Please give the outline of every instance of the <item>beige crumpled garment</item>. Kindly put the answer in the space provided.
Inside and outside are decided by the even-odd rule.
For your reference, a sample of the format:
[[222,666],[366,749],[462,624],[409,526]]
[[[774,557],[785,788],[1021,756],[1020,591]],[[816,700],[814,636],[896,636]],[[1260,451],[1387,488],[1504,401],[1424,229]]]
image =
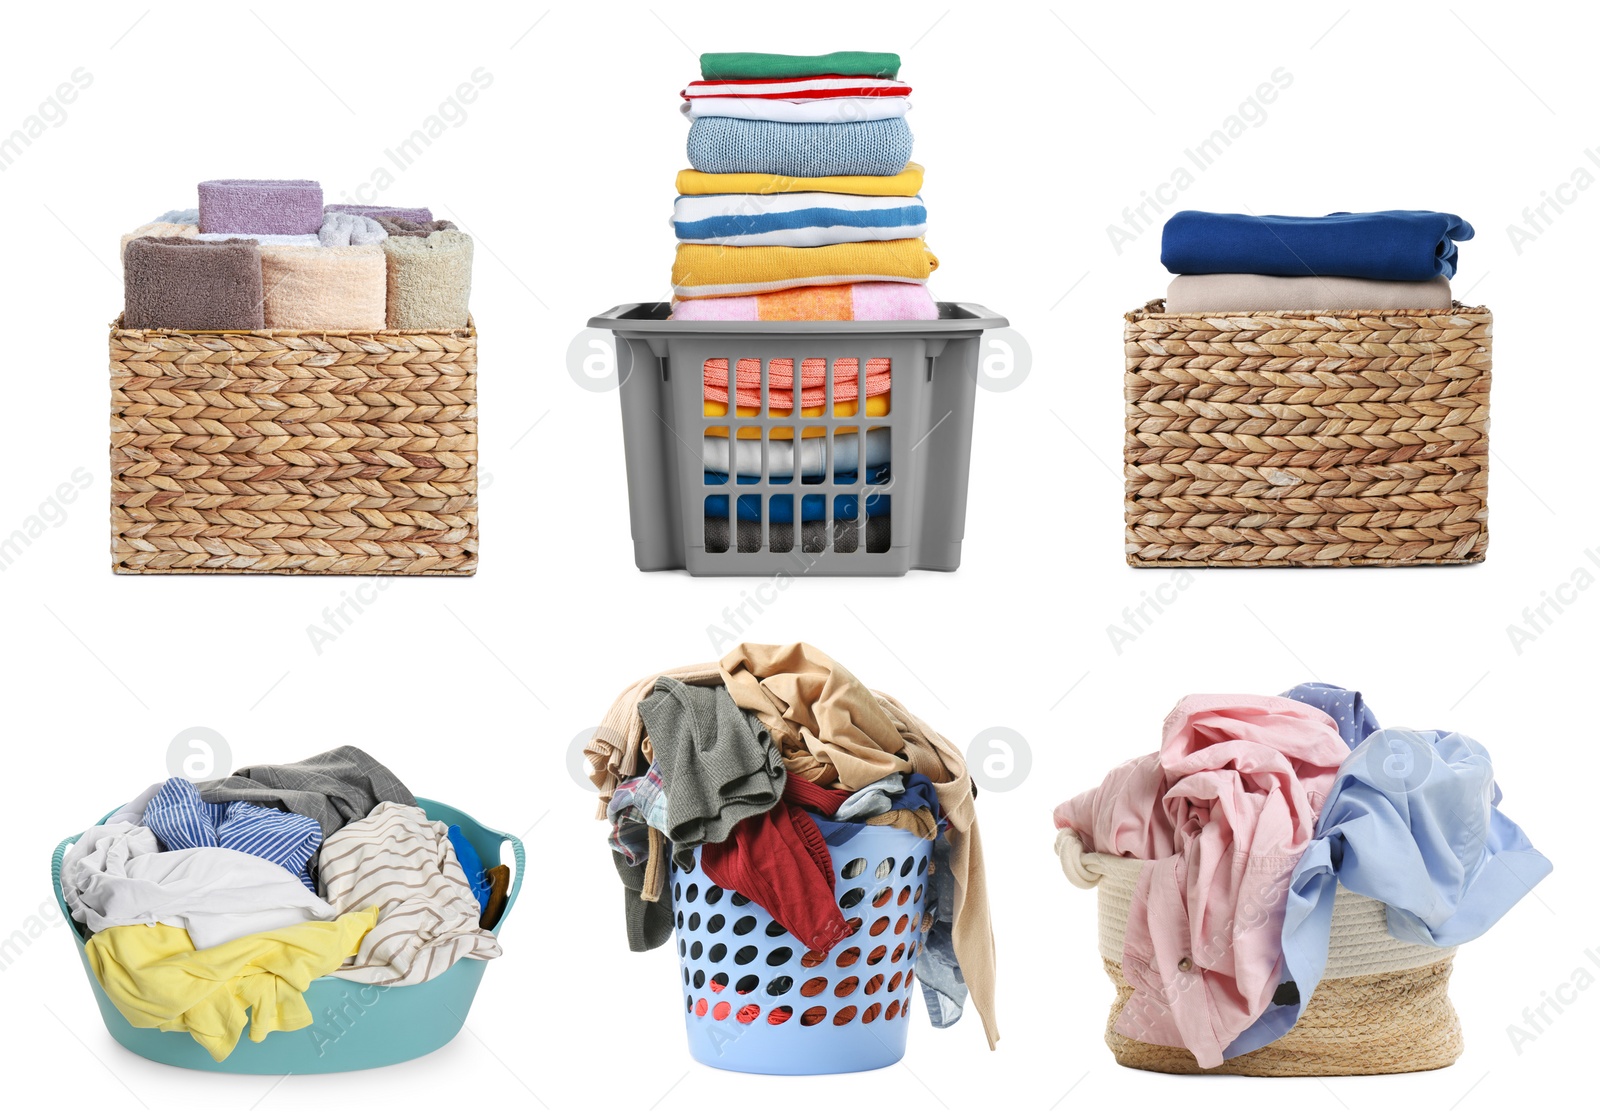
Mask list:
[[956,955],[991,1049],[999,1039],[994,1009],[995,953],[973,788],[961,751],[889,695],[869,690],[851,672],[808,644],[738,645],[718,663],[690,666],[652,675],[629,686],[614,702],[585,750],[591,778],[601,793],[598,817],[602,819],[618,782],[647,770],[644,728],[636,707],[662,675],[698,685],[724,683],[739,706],[754,712],[773,733],[789,771],[832,788],[859,789],[893,772],[923,774],[933,783],[950,828],[952,874],[956,884],[952,935]]

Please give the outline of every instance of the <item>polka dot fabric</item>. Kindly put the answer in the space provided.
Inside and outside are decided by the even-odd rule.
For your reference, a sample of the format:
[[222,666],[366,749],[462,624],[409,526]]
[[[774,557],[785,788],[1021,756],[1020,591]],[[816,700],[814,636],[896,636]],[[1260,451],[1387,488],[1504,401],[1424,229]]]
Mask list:
[[[922,945],[922,922],[927,896],[932,843],[895,828],[862,826],[843,843],[829,843],[841,911],[856,931],[826,953],[810,951],[754,902],[715,885],[696,864],[690,872],[674,867],[671,882],[677,954],[691,1054],[698,1062],[718,1068],[754,1073],[815,1074],[852,1072],[889,1066],[903,1058],[914,983],[912,967]],[[820,821],[826,836],[830,822]]]

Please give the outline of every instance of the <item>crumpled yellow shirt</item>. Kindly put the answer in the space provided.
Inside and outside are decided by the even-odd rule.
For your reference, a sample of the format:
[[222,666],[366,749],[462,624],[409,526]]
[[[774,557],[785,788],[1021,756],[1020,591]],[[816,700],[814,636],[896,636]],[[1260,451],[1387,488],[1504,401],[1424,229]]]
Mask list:
[[374,927],[380,908],[372,907],[325,922],[307,922],[242,938],[204,950],[196,950],[186,930],[166,925],[111,927],[96,934],[84,944],[88,960],[108,997],[134,1027],[187,1032],[220,1063],[233,1051],[248,1020],[251,1041],[259,1042],[273,1031],[292,1031],[311,1025],[313,1017],[303,995],[311,981],[332,972],[357,951],[364,936]]

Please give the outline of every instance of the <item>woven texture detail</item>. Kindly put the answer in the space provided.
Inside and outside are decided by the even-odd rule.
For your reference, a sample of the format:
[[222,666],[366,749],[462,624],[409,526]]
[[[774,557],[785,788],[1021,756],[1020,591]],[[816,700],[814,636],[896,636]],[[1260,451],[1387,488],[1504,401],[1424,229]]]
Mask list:
[[319,331],[193,332],[123,329],[114,323],[110,334],[112,527],[113,570],[121,573],[470,574],[477,565],[476,330],[347,332]]
[[1107,1023],[1106,1042],[1120,1065],[1163,1073],[1228,1073],[1251,1076],[1329,1076],[1401,1073],[1441,1068],[1453,1064],[1464,1048],[1461,1027],[1446,990],[1453,963],[1448,958],[1434,964],[1406,970],[1324,981],[1311,998],[1294,1029],[1278,1041],[1209,1069],[1201,1069],[1187,1050],[1150,1044],[1118,1035],[1114,1026],[1133,990],[1123,980],[1119,962],[1102,958],[1102,964],[1117,990]]
[[1486,504],[1492,316],[1484,307],[1431,311],[1166,314],[1160,300],[1125,316],[1125,494],[1127,562],[1135,566],[1379,566],[1468,563],[1483,560],[1488,541]]

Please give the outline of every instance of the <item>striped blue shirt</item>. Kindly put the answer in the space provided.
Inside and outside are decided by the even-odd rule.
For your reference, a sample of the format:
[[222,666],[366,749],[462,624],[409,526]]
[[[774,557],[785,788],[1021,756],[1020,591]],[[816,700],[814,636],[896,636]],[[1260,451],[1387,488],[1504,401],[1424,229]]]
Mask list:
[[153,832],[165,850],[174,850],[201,847],[221,847],[262,857],[297,874],[308,889],[316,890],[308,868],[319,851],[323,839],[321,825],[312,818],[245,801],[210,803],[203,801],[196,786],[184,779],[175,777],[166,781],[145,807],[142,824]]

